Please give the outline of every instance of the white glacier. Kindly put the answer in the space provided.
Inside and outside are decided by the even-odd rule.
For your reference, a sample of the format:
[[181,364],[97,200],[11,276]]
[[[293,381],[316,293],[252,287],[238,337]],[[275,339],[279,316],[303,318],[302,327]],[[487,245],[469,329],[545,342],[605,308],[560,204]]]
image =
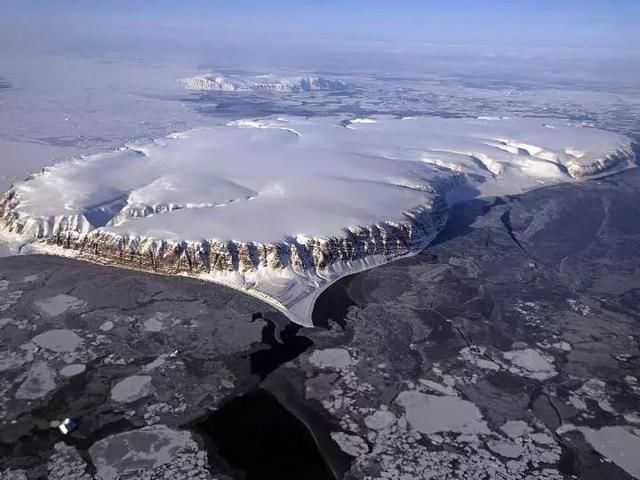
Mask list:
[[611,132],[571,125],[559,120],[533,118],[490,119],[396,118],[382,116],[365,119],[272,117],[190,130],[145,144],[132,144],[110,153],[95,154],[49,167],[12,187],[0,202],[0,223],[5,235],[17,237],[39,250],[97,262],[164,273],[194,276],[228,285],[264,299],[301,324],[309,324],[316,295],[338,278],[421,250],[435,237],[446,221],[449,204],[473,197],[520,193],[544,184],[578,180],[631,167],[635,159],[631,139]]

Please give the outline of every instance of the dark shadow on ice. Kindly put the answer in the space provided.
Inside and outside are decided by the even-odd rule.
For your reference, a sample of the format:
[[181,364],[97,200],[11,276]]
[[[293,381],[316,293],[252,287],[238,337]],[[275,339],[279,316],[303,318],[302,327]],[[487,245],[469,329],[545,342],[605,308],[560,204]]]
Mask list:
[[498,197],[491,201],[476,199],[471,200],[452,206],[449,217],[446,225],[430,245],[434,246],[464,235],[468,234],[473,230],[471,226],[473,225],[476,219],[486,214],[493,208],[506,203],[502,198]]
[[110,201],[106,202],[86,208],[81,214],[90,222],[93,227],[101,227],[106,225],[111,220],[126,206],[128,198],[128,193],[118,195]]

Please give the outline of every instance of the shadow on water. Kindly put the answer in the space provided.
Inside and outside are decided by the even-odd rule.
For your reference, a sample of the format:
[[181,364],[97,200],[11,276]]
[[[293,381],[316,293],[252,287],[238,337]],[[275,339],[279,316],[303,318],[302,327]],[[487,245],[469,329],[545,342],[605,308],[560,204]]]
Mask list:
[[[264,318],[266,324],[262,330],[262,342],[270,347],[269,348],[257,350],[249,355],[251,373],[258,375],[262,380],[280,366],[285,363],[294,359],[313,345],[313,341],[306,337],[298,334],[301,326],[288,322],[282,327],[280,323]],[[258,314],[254,314],[252,322],[262,317]]]
[[357,274],[353,274],[340,279],[333,284],[320,294],[315,303],[312,314],[312,322],[314,326],[325,328],[329,328],[331,321],[337,323],[343,330],[346,326],[345,318],[350,307],[358,305],[350,294],[350,288],[351,282]]
[[245,395],[232,399],[199,424],[197,428],[211,443],[216,456],[224,463],[235,480],[335,480],[335,476],[323,458],[311,433],[300,420],[286,409],[272,394],[261,388]]

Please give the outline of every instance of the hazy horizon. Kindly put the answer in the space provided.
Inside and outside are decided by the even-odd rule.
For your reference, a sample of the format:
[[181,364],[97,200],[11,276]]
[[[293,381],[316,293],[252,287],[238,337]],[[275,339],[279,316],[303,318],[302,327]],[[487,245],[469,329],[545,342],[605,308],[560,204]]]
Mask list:
[[224,44],[225,48],[254,49],[289,49],[304,48],[311,44],[318,48],[341,45],[352,49],[363,45],[396,50],[436,45],[485,47],[490,51],[503,52],[550,47],[615,50],[633,56],[634,47],[640,40],[640,3],[632,0],[602,1],[517,1],[490,0],[449,2],[437,1],[427,2],[413,1],[387,2],[374,0],[342,2],[327,0],[321,2],[281,0],[265,3],[252,0],[230,2],[190,0],[178,4],[164,0],[155,2],[117,0],[104,3],[64,0],[53,3],[40,0],[8,0],[4,5],[0,28],[0,37],[5,50],[22,49],[71,52],[94,48],[138,51],[146,48],[193,54]]

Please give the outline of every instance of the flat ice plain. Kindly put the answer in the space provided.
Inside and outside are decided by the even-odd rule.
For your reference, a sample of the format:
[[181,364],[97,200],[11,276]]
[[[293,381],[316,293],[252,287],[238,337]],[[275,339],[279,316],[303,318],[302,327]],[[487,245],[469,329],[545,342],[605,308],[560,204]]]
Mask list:
[[0,215],[5,236],[40,251],[162,273],[188,275],[229,285],[270,302],[299,324],[310,325],[313,305],[320,292],[338,278],[417,252],[426,247],[444,225],[449,205],[472,197],[517,194],[542,185],[580,180],[633,167],[635,158],[631,139],[622,135],[557,120],[537,118],[407,118],[377,117],[360,119],[271,117],[195,129],[144,144],[131,144],[110,153],[95,154],[49,167],[12,187],[0,203]]

